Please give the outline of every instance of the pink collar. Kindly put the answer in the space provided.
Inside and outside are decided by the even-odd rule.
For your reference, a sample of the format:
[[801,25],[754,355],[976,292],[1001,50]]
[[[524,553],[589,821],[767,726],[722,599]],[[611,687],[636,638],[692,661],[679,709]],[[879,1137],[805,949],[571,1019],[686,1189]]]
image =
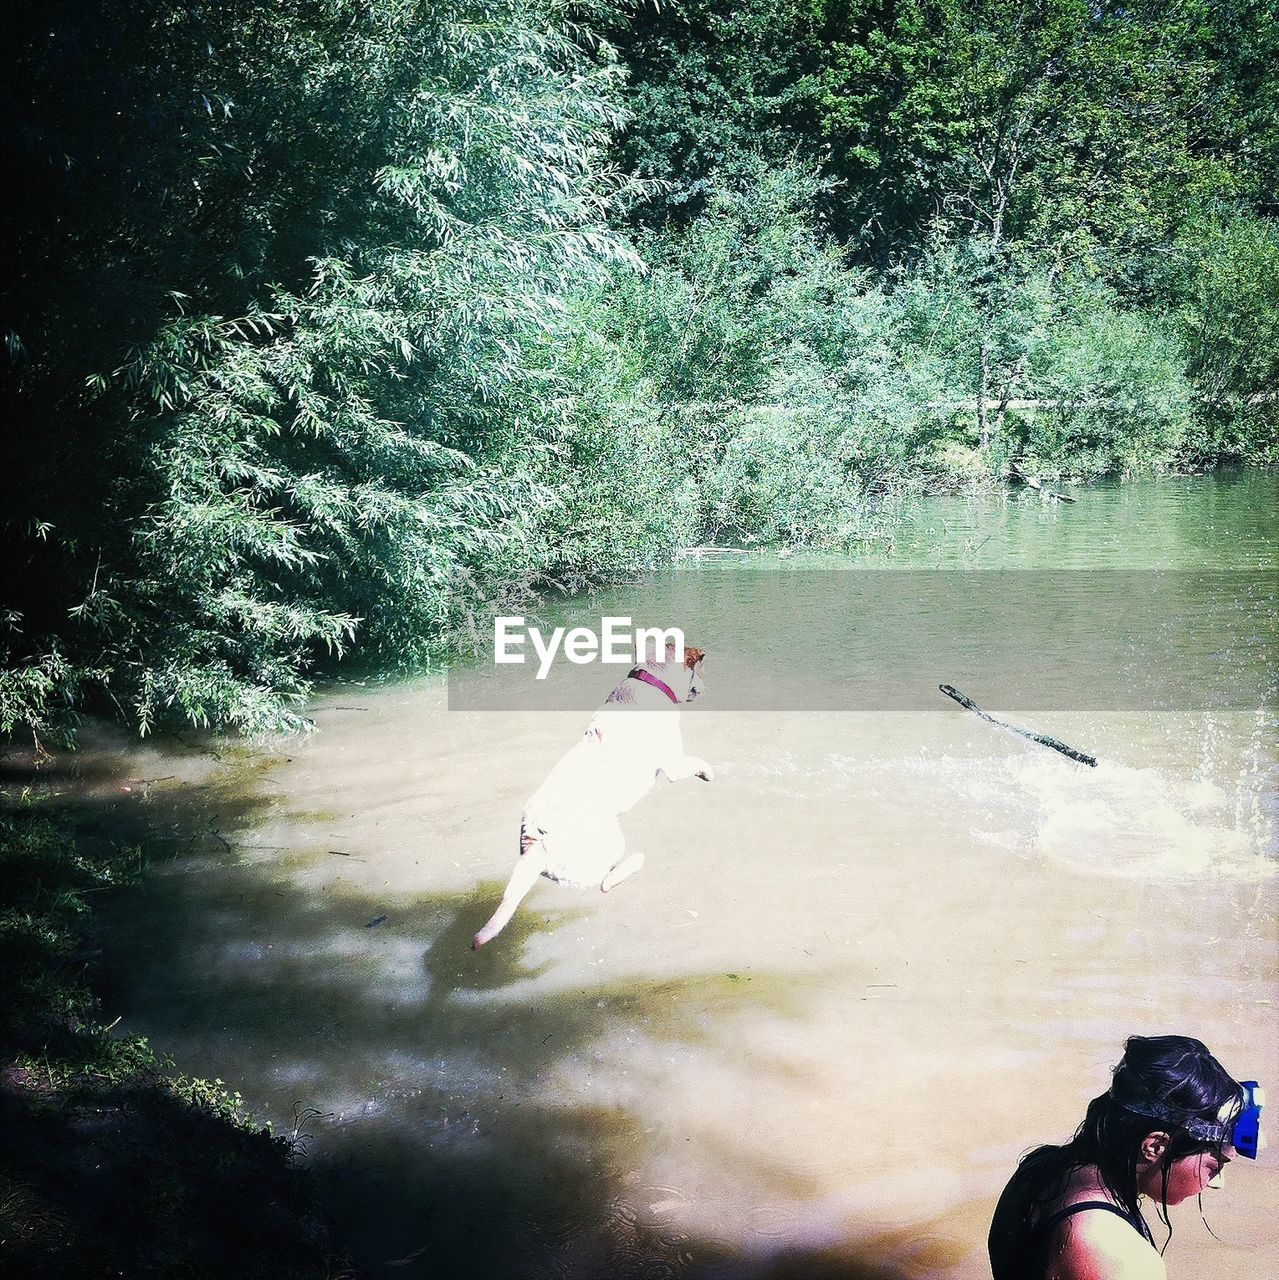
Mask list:
[[627,678],[638,680],[660,690],[668,696],[672,702],[678,705],[679,699],[666,683],[643,668],[635,668],[630,671]]

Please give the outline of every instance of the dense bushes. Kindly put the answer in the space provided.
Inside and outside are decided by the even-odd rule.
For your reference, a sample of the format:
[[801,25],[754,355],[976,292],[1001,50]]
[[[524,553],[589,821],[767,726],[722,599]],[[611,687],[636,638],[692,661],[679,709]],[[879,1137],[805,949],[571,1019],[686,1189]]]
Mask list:
[[[872,498],[901,488],[996,481],[1010,460],[1077,476],[1276,455],[1279,246],[1267,198],[1274,130],[1260,107],[1239,127],[1240,102],[1271,103],[1279,26],[1257,23],[1254,49],[1221,13],[1177,22],[1153,8],[1053,0],[1028,17],[984,1],[923,0],[885,9],[684,0],[639,12],[538,0],[240,5],[58,1],[18,7],[7,48],[2,156],[16,183],[0,229],[11,252],[0,375],[13,436],[0,513],[11,592],[0,615],[0,729],[52,727],[76,706],[98,705],[143,729],[167,717],[251,729],[296,725],[314,672],[353,652],[380,669],[432,662],[494,602],[658,564],[689,541],[845,543],[861,536]],[[583,19],[616,37],[632,78],[584,27]],[[624,179],[620,159],[656,180]]]
[[414,664],[439,651],[462,594],[494,593],[529,574],[529,533],[555,498],[543,474],[565,417],[561,375],[541,354],[564,338],[563,293],[630,253],[604,222],[615,186],[603,148],[619,121],[614,64],[546,6],[514,0],[378,5],[82,5],[71,0],[25,15],[14,60],[6,147],[32,198],[10,209],[18,284],[10,298],[5,384],[20,442],[6,480],[3,531],[18,580],[6,622],[2,729],[46,719],[77,674],[143,730],[165,716],[252,729],[293,724],[317,660],[344,652],[357,632],[365,657],[387,664]]
[[[1175,463],[1184,456],[1209,391],[1187,359],[1187,313],[1138,308],[1080,264],[1067,270],[1008,257],[993,262],[987,242],[943,241],[887,277],[862,269],[820,224],[821,181],[811,169],[757,165],[739,180],[719,182],[701,220],[638,240],[649,270],[623,274],[582,301],[581,326],[592,334],[593,361],[579,364],[575,403],[587,412],[596,438],[628,439],[643,416],[645,447],[667,457],[662,529],[628,519],[623,526],[659,555],[686,529],[699,540],[844,544],[861,536],[870,496],[915,486],[995,481],[1013,458],[1044,473],[1087,477]],[[626,481],[610,493],[587,485],[598,512],[649,509],[651,488],[613,455],[607,473]],[[986,356],[987,440],[983,448],[978,404]]]
[[1178,247],[1177,278],[1171,282],[1181,301],[1180,321],[1186,347],[1186,367],[1204,401],[1186,445],[1189,455],[1208,464],[1223,458],[1279,461],[1279,227],[1271,220],[1228,212],[1194,220],[1185,228]]

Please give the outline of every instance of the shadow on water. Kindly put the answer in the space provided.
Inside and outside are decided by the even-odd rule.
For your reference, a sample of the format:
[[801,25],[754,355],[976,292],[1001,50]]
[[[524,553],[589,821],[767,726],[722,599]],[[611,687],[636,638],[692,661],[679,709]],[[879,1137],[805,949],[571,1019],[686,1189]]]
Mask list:
[[[563,983],[553,961],[530,962],[535,934],[574,918],[572,910],[520,912],[499,941],[475,955],[468,942],[501,886],[421,895],[386,921],[376,896],[329,874],[298,884],[298,866],[256,853],[250,832],[273,808],[260,768],[240,759],[198,785],[153,784],[125,791],[127,769],[85,759],[63,773],[43,772],[47,811],[72,825],[83,839],[135,845],[150,851],[150,870],[141,884],[104,902],[91,944],[104,952],[94,975],[107,1019],[119,1014],[192,1075],[221,1075],[289,1130],[288,1102],[323,1204],[362,1271],[369,1276],[512,1277],[741,1277],[745,1280],[906,1280],[947,1270],[971,1250],[935,1223],[890,1233],[840,1220],[810,1246],[784,1235],[738,1239],[736,1227],[689,1229],[678,1189],[647,1186],[642,1171],[653,1131],[617,1074],[631,1043],[713,1051],[749,1061],[731,1042],[733,1018],[747,1008],[784,1016],[798,1010],[816,979],[752,971],[749,986],[723,973]],[[723,1151],[724,1184],[760,1157]],[[768,1089],[768,1065],[751,1063],[756,1088]],[[638,1062],[639,1075],[661,1067]]]

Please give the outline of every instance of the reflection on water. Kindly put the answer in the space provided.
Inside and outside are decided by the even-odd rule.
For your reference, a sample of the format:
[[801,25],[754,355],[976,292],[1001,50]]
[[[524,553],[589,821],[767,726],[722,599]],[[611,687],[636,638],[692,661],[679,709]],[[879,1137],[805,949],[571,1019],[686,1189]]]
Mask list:
[[[1279,544],[1276,539],[1279,475],[1275,471],[1249,470],[1165,479],[1107,483],[1071,490],[1079,501],[1065,505],[1024,489],[973,496],[963,494],[903,502],[885,537],[872,541],[857,555],[858,563],[905,568],[999,569],[1256,570],[1279,568]],[[805,556],[799,561],[810,566],[832,563],[826,556]]]
[[[1275,972],[1276,709],[1263,688],[1225,709],[1064,708],[1036,728],[1095,752],[1103,763],[1090,771],[984,724],[945,700],[910,712],[719,711],[711,694],[683,716],[686,744],[718,767],[715,783],[661,787],[624,820],[629,846],[647,853],[646,869],[609,896],[539,883],[501,937],[477,955],[468,946],[511,870],[520,807],[583,724],[582,712],[450,713],[438,682],[342,691],[316,701],[317,734],[262,750],[182,753],[108,745],[84,755],[92,792],[173,830],[181,856],[157,866],[102,919],[109,1006],[194,1073],[225,1078],[281,1130],[300,1129],[330,1206],[370,1275],[468,1277],[985,1277],[984,1232],[992,1201],[1022,1149],[1067,1135],[1105,1083],[1126,1034],[1175,1030],[1203,1037],[1237,1075],[1278,1078],[1271,1002]],[[1259,479],[1228,485],[1199,481],[1087,491],[1072,509],[964,505],[967,533],[1034,567],[1120,552],[1259,567],[1273,549],[1273,505],[1258,515]],[[1206,1278],[1275,1271],[1276,1245],[1260,1225],[1279,1185],[1273,1153],[1206,1205],[1217,1244],[1188,1209],[1177,1214],[1169,1269]],[[911,513],[926,528],[957,529],[953,503]]]

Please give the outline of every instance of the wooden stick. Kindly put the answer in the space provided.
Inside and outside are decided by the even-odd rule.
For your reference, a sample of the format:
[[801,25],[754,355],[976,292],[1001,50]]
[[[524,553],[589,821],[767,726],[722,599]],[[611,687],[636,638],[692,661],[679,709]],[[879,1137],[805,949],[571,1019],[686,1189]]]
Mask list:
[[940,691],[983,719],[997,726],[1033,742],[1050,748],[1078,762],[1095,768],[1098,762],[1095,757],[1079,751],[1047,735],[1040,734],[999,720],[986,713],[972,700],[949,685],[943,684],[939,686]]

